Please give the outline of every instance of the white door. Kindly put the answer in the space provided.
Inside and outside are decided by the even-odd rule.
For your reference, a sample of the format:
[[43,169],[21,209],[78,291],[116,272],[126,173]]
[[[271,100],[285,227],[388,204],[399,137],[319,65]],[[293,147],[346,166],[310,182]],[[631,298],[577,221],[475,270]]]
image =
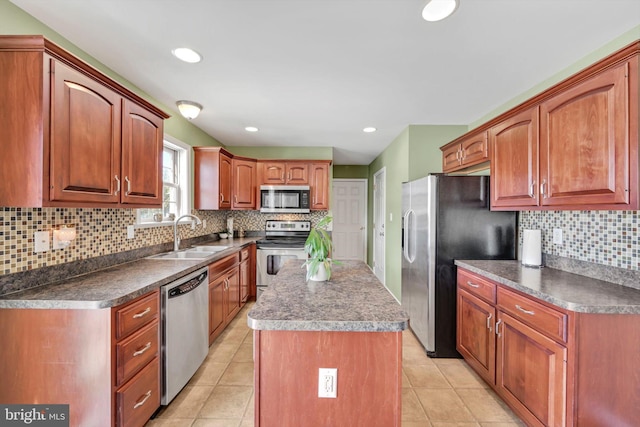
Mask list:
[[373,252],[374,258],[374,262],[373,271],[381,283],[385,284],[385,228],[386,206],[385,202],[386,180],[386,169],[383,168],[374,174],[374,231],[374,236],[373,240],[374,248]]
[[367,185],[367,179],[334,179],[332,199],[333,221],[332,237],[334,244],[333,257],[338,260],[357,260],[366,261]]

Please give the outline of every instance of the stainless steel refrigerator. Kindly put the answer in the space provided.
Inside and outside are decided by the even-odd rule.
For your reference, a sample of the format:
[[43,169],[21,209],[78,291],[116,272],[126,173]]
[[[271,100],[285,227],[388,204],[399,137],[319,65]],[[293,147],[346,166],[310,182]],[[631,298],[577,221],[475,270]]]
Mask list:
[[501,211],[490,212],[489,176],[447,176],[440,174],[434,174],[403,184],[402,259],[402,305],[409,315],[410,328],[421,343],[430,357],[461,357],[455,348],[456,328],[456,268],[453,259],[516,259],[516,247],[517,213]]

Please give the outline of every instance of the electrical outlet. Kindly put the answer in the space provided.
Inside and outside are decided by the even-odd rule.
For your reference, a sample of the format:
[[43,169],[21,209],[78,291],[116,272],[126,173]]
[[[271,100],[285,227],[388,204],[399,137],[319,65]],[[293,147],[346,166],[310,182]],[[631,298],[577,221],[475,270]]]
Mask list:
[[560,245],[564,244],[563,243],[563,234],[562,229],[558,228],[554,228],[553,231],[553,244]]
[[36,253],[49,251],[50,247],[50,235],[49,231],[34,232],[34,252]]
[[203,230],[206,230],[207,226],[207,221],[205,218],[203,221],[202,219],[202,224]]
[[133,225],[129,225],[128,227],[127,225],[127,239],[134,239],[135,237],[135,229]]
[[337,368],[319,368],[318,393],[318,397],[323,398],[337,398]]

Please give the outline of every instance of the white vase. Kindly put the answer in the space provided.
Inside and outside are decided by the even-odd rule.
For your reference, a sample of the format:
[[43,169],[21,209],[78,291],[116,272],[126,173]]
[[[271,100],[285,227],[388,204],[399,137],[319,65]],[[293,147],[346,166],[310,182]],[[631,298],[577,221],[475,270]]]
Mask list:
[[[316,281],[326,281],[327,279],[327,272],[324,264],[319,264],[318,267],[316,274],[311,276],[309,280]],[[311,266],[307,266],[308,269]]]

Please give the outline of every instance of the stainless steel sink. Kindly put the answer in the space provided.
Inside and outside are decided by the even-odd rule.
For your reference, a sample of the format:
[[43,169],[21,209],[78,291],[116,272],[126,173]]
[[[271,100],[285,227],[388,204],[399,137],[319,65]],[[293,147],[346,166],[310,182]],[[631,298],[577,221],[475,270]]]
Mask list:
[[211,245],[199,245],[191,248],[186,251],[207,252],[219,252],[225,250],[229,248],[229,246]]
[[149,257],[147,259],[162,260],[192,260],[203,259],[213,255],[217,252],[215,251],[194,250],[190,249],[191,250],[174,251],[160,254]]

